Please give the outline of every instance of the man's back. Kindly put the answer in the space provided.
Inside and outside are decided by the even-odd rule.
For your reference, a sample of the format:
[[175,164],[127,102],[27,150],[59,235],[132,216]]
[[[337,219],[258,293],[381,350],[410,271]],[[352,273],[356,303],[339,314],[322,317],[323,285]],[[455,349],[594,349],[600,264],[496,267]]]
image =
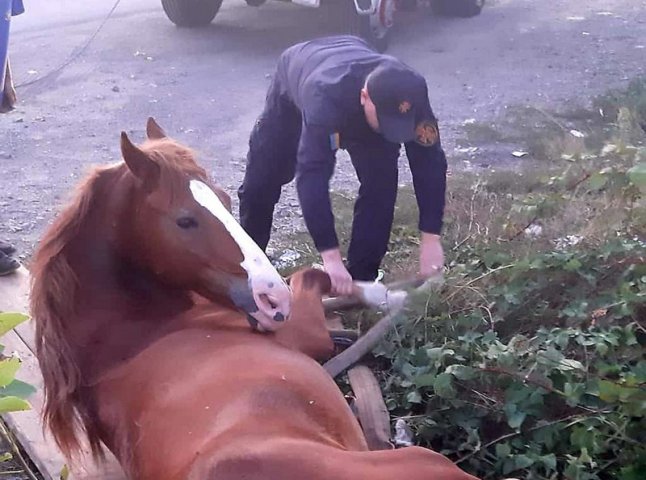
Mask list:
[[399,61],[392,57],[379,54],[362,39],[352,36],[332,36],[296,44],[285,51],[280,58],[278,71],[284,81],[284,92],[301,111],[307,123],[339,127],[344,115],[350,110],[360,108],[359,93],[367,76],[376,66],[385,61]]

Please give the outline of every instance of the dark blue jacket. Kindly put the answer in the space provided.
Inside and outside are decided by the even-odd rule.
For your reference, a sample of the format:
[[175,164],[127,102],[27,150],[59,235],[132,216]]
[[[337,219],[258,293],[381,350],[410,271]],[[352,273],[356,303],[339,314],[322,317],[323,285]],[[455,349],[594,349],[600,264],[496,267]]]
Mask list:
[[[302,113],[303,122],[298,154],[296,174],[297,189],[305,221],[318,251],[324,251],[338,246],[329,194],[329,181],[335,167],[335,151],[353,142],[387,142],[384,138],[374,133],[367,123],[360,101],[360,92],[369,73],[383,61],[399,61],[390,56],[379,54],[361,39],[351,36],[334,36],[293,45],[280,56],[277,72],[282,94],[288,97]],[[445,201],[446,177],[446,158],[439,142],[431,147],[424,147],[414,142],[405,144],[420,214],[419,229],[424,232],[440,234]],[[432,109],[428,104],[428,114],[433,118]],[[375,163],[385,159],[374,158]]]

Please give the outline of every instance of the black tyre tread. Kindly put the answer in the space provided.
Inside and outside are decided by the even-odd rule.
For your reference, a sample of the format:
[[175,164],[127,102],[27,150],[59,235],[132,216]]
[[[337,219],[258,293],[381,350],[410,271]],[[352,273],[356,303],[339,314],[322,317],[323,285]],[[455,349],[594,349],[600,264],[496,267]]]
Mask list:
[[484,2],[481,4],[476,0],[432,0],[431,5],[432,11],[436,14],[445,16],[460,17],[466,18],[475,16],[481,13]]
[[162,6],[168,18],[176,25],[180,27],[196,27],[205,26],[211,23],[220,9],[223,0],[161,0]]

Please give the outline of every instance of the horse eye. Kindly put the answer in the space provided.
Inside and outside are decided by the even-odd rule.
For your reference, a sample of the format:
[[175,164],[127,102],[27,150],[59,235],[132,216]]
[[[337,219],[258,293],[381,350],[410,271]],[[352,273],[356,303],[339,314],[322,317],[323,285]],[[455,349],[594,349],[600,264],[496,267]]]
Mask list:
[[183,229],[187,229],[196,228],[198,227],[198,223],[196,219],[192,217],[180,217],[176,222],[179,227]]

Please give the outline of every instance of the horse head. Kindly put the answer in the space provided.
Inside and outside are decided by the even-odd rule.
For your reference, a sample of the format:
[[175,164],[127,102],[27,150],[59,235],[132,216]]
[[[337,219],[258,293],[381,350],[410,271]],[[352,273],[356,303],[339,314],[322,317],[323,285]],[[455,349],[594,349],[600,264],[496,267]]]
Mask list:
[[265,330],[276,330],[289,315],[291,296],[288,286],[263,253],[232,216],[230,198],[222,189],[209,181],[203,169],[197,166],[192,151],[169,138],[153,119],[149,118],[147,126],[148,140],[140,146],[134,145],[123,131],[121,135],[121,151],[134,185],[126,214],[121,216],[121,231],[118,235],[124,254],[141,267],[153,272],[157,278],[167,284],[192,290],[212,301],[221,302],[225,297],[248,314],[252,323]]

